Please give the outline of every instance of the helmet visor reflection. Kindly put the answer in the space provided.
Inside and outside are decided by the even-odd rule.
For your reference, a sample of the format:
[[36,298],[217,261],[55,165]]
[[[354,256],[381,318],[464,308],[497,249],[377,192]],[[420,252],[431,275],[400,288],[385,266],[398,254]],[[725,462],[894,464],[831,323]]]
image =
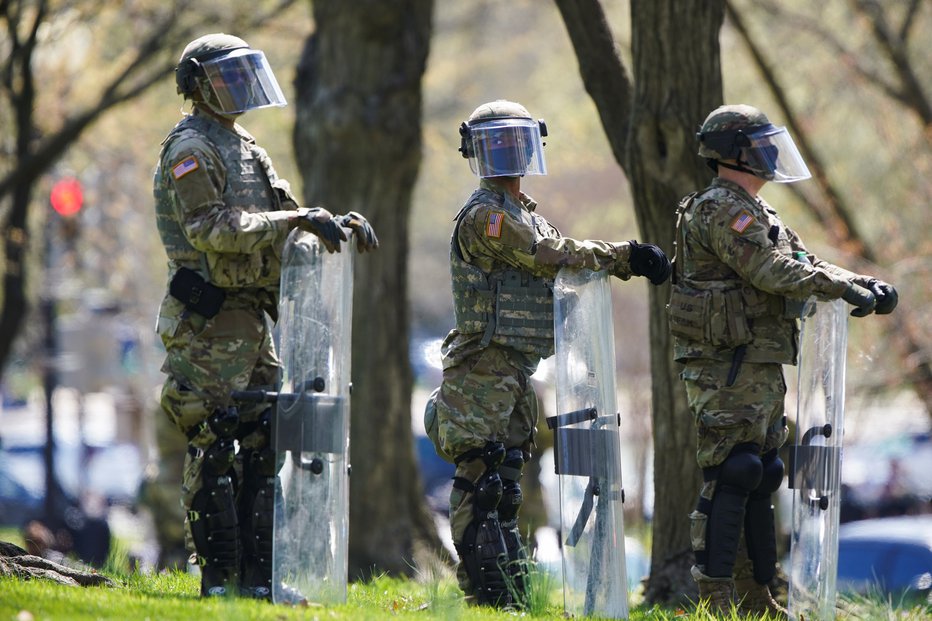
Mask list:
[[810,178],[811,174],[791,137],[785,127],[775,127],[770,125],[746,135],[750,142],[749,146],[742,149],[744,159],[749,167],[757,171],[761,171],[764,177],[775,182],[786,183],[803,180]]
[[547,175],[539,123],[531,119],[496,119],[479,123],[470,127],[470,139],[471,145],[469,159],[471,170],[481,178],[505,176]]
[[203,68],[222,113],[237,114],[256,109],[273,106],[286,106],[286,100],[263,52],[256,50],[243,49],[234,51],[229,55],[203,63]]

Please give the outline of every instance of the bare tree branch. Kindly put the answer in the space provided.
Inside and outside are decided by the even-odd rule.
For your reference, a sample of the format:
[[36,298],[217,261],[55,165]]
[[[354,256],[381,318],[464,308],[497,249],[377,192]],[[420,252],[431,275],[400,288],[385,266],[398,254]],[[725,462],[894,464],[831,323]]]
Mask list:
[[876,260],[875,254],[857,228],[849,206],[830,180],[821,159],[809,142],[806,132],[802,128],[795,113],[785,95],[785,91],[756,42],[749,32],[742,17],[733,6],[733,0],[726,0],[726,8],[728,17],[744,41],[788,124],[804,158],[826,201],[826,205],[797,192],[824,227],[828,230],[836,244],[851,253],[873,262]]
[[808,32],[836,53],[843,64],[869,83],[875,85],[886,93],[889,97],[899,100],[904,96],[901,90],[883,74],[867,66],[862,62],[858,53],[850,48],[829,29],[822,27],[821,23],[809,17],[788,10],[775,2],[767,0],[759,2],[756,6],[798,31]]
[[915,22],[915,17],[923,0],[911,0],[910,4],[904,16],[903,21],[900,27],[898,37],[905,45],[908,41],[912,26]]
[[[898,90],[901,94],[898,99],[917,114],[925,127],[927,135],[932,131],[932,105],[925,93],[908,56],[905,39],[894,35],[888,25],[883,6],[875,0],[851,0],[854,9],[869,20],[876,41],[894,67],[901,86]],[[908,16],[901,30],[908,29],[909,22]]]
[[[617,139],[629,136],[630,113],[633,94],[633,87],[616,48],[614,39],[598,0],[556,0],[577,56],[585,88],[597,106],[616,161],[623,166],[625,161],[624,140]],[[603,114],[603,110],[616,110],[617,114],[609,115]]]

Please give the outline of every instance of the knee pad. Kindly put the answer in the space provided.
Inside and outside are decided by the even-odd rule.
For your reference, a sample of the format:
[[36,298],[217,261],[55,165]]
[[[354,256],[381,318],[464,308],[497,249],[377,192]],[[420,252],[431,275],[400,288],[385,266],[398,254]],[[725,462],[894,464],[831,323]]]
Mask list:
[[503,524],[508,524],[517,519],[518,512],[523,501],[523,497],[520,485],[520,480],[523,474],[524,458],[522,450],[518,447],[507,449],[505,458],[499,469],[500,476],[503,482],[503,492],[501,500],[498,506],[499,518]]
[[749,496],[746,508],[744,529],[749,558],[752,562],[754,578],[759,584],[767,584],[772,580],[776,572],[777,555],[774,511],[771,502],[771,494],[780,488],[784,472],[783,462],[779,458],[775,449],[762,456],[763,468],[763,476],[760,484]]
[[201,426],[195,428],[194,436],[199,435],[205,426],[211,431],[214,438],[213,442],[203,451],[203,467],[206,474],[214,477],[226,474],[233,465],[235,457],[235,447],[234,443],[235,433],[238,426],[238,414],[235,408],[217,409]]
[[503,444],[490,442],[482,448],[457,457],[458,463],[468,459],[481,459],[487,468],[474,485],[465,480],[454,480],[454,486],[458,485],[468,492],[472,492],[473,518],[464,531],[462,541],[455,545],[479,604],[498,606],[505,606],[512,603],[511,592],[505,573],[509,560],[508,549],[497,509],[503,497],[504,485],[498,469],[507,455]]
[[751,497],[766,496],[768,497],[779,489],[782,484],[785,471],[785,467],[783,461],[779,458],[777,450],[773,449],[765,454],[761,457],[762,467],[762,475],[761,480],[757,488],[752,491]]
[[518,514],[523,498],[520,483],[525,461],[523,451],[518,446],[507,450],[506,457],[499,470],[503,481],[503,493],[498,510],[499,517],[508,555],[508,563],[507,572],[510,577],[513,594],[524,602],[525,597],[528,568],[527,554],[517,522]]
[[212,476],[205,473],[201,489],[194,495],[188,514],[191,533],[202,570],[202,591],[206,594],[213,587],[226,587],[226,583],[234,581],[238,573],[241,553],[239,526],[235,503],[233,482],[230,476]]
[[733,450],[719,467],[718,477],[719,489],[728,488],[734,488],[734,491],[747,494],[754,490],[760,485],[763,474],[763,465],[761,459],[757,454],[757,445],[739,445]]
[[745,512],[750,492],[759,486],[762,476],[762,461],[757,455],[757,445],[747,444],[736,447],[719,467],[704,471],[706,479],[717,477],[716,488],[708,507],[708,517],[706,527],[706,574],[713,577],[731,577],[734,566],[740,538],[745,526]]
[[243,480],[239,494],[238,513],[240,521],[243,546],[242,567],[242,586],[256,596],[264,596],[266,592],[258,593],[261,589],[271,590],[275,503],[280,494],[275,473],[275,455],[269,446],[264,449],[242,451],[243,463]]

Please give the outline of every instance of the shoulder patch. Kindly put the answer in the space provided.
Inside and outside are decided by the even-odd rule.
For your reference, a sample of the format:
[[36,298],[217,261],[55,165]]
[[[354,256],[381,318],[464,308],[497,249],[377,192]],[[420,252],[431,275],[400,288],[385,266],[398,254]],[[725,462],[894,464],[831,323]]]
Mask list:
[[487,218],[486,227],[486,237],[500,238],[502,233],[502,227],[505,215],[503,211],[490,211]]
[[733,221],[730,228],[737,233],[741,234],[754,222],[754,218],[746,211],[742,210]]
[[199,165],[197,159],[192,155],[187,157],[172,167],[172,173],[176,181],[191,172],[198,169]]

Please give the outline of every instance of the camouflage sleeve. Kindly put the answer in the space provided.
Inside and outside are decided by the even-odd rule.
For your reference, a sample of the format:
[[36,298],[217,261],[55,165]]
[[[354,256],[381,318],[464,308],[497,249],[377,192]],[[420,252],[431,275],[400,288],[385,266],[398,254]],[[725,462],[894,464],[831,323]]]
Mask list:
[[459,240],[462,248],[472,257],[483,256],[500,261],[539,277],[553,278],[561,267],[575,267],[596,270],[609,270],[615,273],[630,276],[628,265],[629,245],[625,242],[613,243],[591,240],[577,240],[561,236],[548,224],[556,237],[543,237],[538,234],[533,215],[529,212],[513,213],[493,204],[479,204],[466,216],[460,229]]
[[290,228],[289,221],[295,214],[291,211],[270,211],[255,213],[227,208],[222,199],[225,177],[224,166],[213,148],[203,140],[196,137],[183,137],[170,146],[163,155],[162,167],[176,193],[177,216],[187,238],[194,248],[202,252],[229,253],[250,253],[283,240]]
[[855,273],[833,264],[820,258],[808,251],[798,234],[787,226],[786,231],[793,247],[794,251],[804,252],[813,266],[849,282],[854,282],[863,286],[868,287],[867,283],[871,280],[870,276]]
[[738,208],[731,202],[708,201],[700,207],[700,217],[706,220],[709,246],[718,257],[742,278],[758,289],[769,293],[799,299],[814,295],[822,299],[834,299],[840,297],[847,287],[847,281],[820,268],[797,260],[781,252],[770,238],[771,224],[764,220],[761,212]]

